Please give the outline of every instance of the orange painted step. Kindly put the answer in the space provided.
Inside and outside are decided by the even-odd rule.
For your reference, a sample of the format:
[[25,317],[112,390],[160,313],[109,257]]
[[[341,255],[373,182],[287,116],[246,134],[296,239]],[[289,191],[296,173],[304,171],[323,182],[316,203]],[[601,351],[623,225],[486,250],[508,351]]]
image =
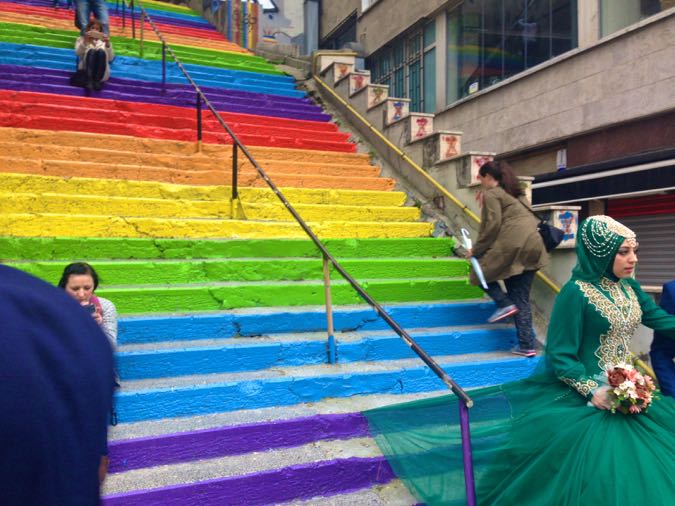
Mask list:
[[[0,171],[66,177],[72,176],[102,178],[159,181],[180,184],[207,185],[229,184],[231,176],[231,147],[203,143],[201,152],[196,152],[196,144],[109,135],[99,136],[95,134],[0,128],[0,160]],[[368,164],[368,155],[258,147],[251,147],[251,153],[275,183],[282,187],[375,190],[385,191],[394,189],[395,180],[378,177],[379,168]],[[266,184],[245,158],[240,154],[240,170],[239,181],[241,186],[265,187]]]
[[[143,138],[119,135],[105,135],[83,132],[62,132],[40,129],[4,128],[0,126],[0,141],[6,142],[40,144],[51,144],[59,146],[85,147],[98,146],[103,146],[107,149],[118,151],[131,151],[139,153],[193,156],[197,151],[195,142],[189,142]],[[285,161],[351,164],[369,164],[370,158],[368,154],[296,149],[256,146],[250,146],[249,150],[256,159],[272,158]],[[218,156],[231,156],[232,146],[204,143],[201,150],[204,154]]]
[[[14,144],[0,141],[0,160],[11,158],[16,159],[50,161],[66,161],[113,164],[120,165],[142,165],[150,167],[190,170],[217,170],[223,167],[230,167],[232,162],[231,151],[221,156],[208,156],[197,154],[191,156],[137,153],[130,151],[113,151],[106,149],[105,145],[88,147],[77,147],[31,144]],[[376,177],[380,174],[380,168],[366,164],[361,165],[351,164],[322,163],[261,158],[257,161],[263,166],[264,170],[279,173],[287,173],[341,176]],[[252,164],[244,157],[240,157],[237,162],[240,170],[254,170]]]
[[[66,177],[79,177],[168,182],[168,183],[192,185],[215,185],[231,183],[231,167],[225,166],[221,169],[193,171],[155,167],[67,161],[7,159],[0,156],[0,172],[7,172]],[[268,170],[267,174],[277,187],[367,190],[389,191],[394,189],[395,181],[387,178],[372,177],[315,175],[303,173],[297,174],[287,174]],[[238,185],[248,187],[267,187],[268,185],[257,172],[244,169],[238,174]]]

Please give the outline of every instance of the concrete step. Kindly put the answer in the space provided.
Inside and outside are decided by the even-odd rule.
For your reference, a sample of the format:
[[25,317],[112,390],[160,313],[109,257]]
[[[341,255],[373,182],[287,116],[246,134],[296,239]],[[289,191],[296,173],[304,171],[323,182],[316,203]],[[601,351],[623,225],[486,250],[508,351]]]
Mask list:
[[[274,335],[251,338],[240,338],[203,342],[179,342],[170,347],[146,346],[144,350],[136,346],[121,346],[116,356],[117,371],[122,380],[129,380],[250,371],[292,365],[320,364],[326,362],[328,354],[327,337],[325,332],[321,334]],[[408,329],[408,333],[427,353],[438,356],[453,355],[467,355],[498,350],[507,351],[518,343],[514,328],[456,328],[420,330]],[[390,332],[377,331],[345,334],[335,333],[336,354],[339,363],[397,360],[416,356],[399,336]]]
[[[119,77],[117,63],[113,75],[102,90],[94,91],[72,86],[70,82],[71,71],[63,70],[56,70],[18,65],[0,65],[0,88],[5,89],[86,97],[90,96],[103,99],[153,103],[186,107],[194,109],[196,100],[192,86],[187,85],[154,83]],[[316,121],[328,121],[332,118],[306,99],[287,97],[281,95],[265,94],[211,87],[201,87],[202,91],[213,107],[220,111]]]
[[[227,259],[192,259],[149,261],[145,260],[111,261],[102,260],[94,263],[101,282],[101,288],[120,286],[174,285],[236,281],[300,281],[323,279],[323,260],[311,258],[231,258]],[[431,257],[403,258],[382,258],[341,259],[340,263],[355,279],[389,279],[398,277],[407,279],[437,277],[460,277],[468,274],[468,264],[463,260],[455,258],[435,258]],[[27,272],[54,284],[59,281],[64,265],[63,261],[12,262],[5,260],[5,264]],[[333,280],[342,279],[340,274],[334,271],[330,274]]]
[[[116,406],[119,420],[124,423],[184,416],[307,403],[329,398],[388,393],[417,393],[443,390],[446,386],[418,359],[404,359],[375,363],[369,362],[277,368],[261,371],[213,374],[146,380],[124,381],[116,397]],[[537,365],[538,359],[515,358],[507,354],[494,352],[488,354],[465,356],[435,356],[440,366],[464,388],[497,384],[529,376]]]
[[[215,68],[204,65],[185,64],[184,68],[189,72],[192,79],[201,87],[214,88],[244,92],[299,99],[306,99],[306,93],[286,83],[275,81],[279,76]],[[74,65],[73,50],[30,44],[15,44],[7,42],[0,42],[0,64],[25,67],[40,68],[72,72]],[[161,62],[146,60],[136,57],[117,55],[114,62],[113,78],[120,78],[148,83],[162,83],[162,69]],[[166,63],[164,83],[183,85],[189,84],[179,67],[171,60]]]
[[[83,194],[79,195],[56,193],[16,193],[0,192],[0,212],[30,214],[37,213],[66,214],[74,208],[81,214],[93,216],[137,217],[159,219],[171,218],[175,219],[216,218],[225,220],[238,219],[259,221],[295,223],[295,220],[282,203],[252,203],[241,201],[234,207],[229,200],[213,201],[179,199],[161,199],[130,197],[110,197]],[[387,222],[416,222],[421,216],[419,208],[410,207],[389,207],[311,204],[298,203],[293,206],[304,220],[316,222],[324,219],[328,216],[335,222],[382,222],[384,227]]]
[[[129,152],[159,156],[194,156],[219,157],[223,159],[231,159],[232,147],[215,144],[203,144],[200,151],[193,142],[144,138],[83,132],[52,131],[41,129],[27,129],[11,128],[0,128],[0,141],[9,143],[52,146],[47,149],[55,149],[61,146],[65,147],[88,148],[105,146],[106,150],[117,152]],[[307,162],[324,164],[369,165],[369,155],[360,153],[347,153],[330,151],[308,150],[262,146],[252,146],[248,149],[254,158],[263,160],[268,159],[285,161],[290,163]]]
[[[226,200],[228,205],[232,195],[230,186],[220,185],[179,185],[149,181],[131,181],[100,178],[58,177],[5,173],[0,170],[0,187],[4,193],[52,195],[57,194],[70,197],[85,196],[89,197],[163,200],[168,203],[185,201],[203,205],[217,203],[222,207]],[[355,190],[315,189],[290,189],[284,189],[284,194],[291,203],[295,205],[370,207],[374,209],[401,208],[407,198],[404,192],[386,192]],[[237,190],[241,206],[265,205],[270,206],[282,205],[277,195],[268,188],[257,188],[243,187]],[[371,206],[374,201],[377,205]]]
[[[128,316],[120,319],[118,342],[119,346],[132,345],[156,345],[160,343],[192,342],[199,343],[210,339],[247,338],[269,335],[290,334],[323,333],[326,329],[325,305],[315,306],[292,307],[240,308],[220,312],[183,315],[150,315]],[[425,329],[456,327],[470,327],[484,324],[494,309],[494,304],[484,299],[470,301],[444,301],[432,303],[391,303],[384,305],[384,309],[404,328]],[[388,332],[389,328],[373,309],[362,305],[336,305],[333,310],[334,330],[339,333],[384,331]],[[497,325],[491,327],[495,329],[503,328]]]
[[[46,95],[40,93],[0,90],[0,98],[5,126],[12,126],[8,122],[34,122],[36,118],[42,118],[50,128],[58,119],[69,125],[76,119],[84,123],[82,128],[70,128],[79,132],[87,125],[97,131],[98,125],[109,125],[109,134],[124,130],[123,126],[132,129],[142,126],[150,131],[142,137],[179,138],[183,135],[195,140],[197,122],[194,110],[183,107],[67,96],[63,95]],[[279,118],[223,112],[221,116],[237,136],[270,137],[270,145],[282,145],[290,143],[289,148],[306,142],[318,149],[322,143],[330,150],[354,151],[347,142],[349,134],[337,131],[336,125],[332,123]],[[221,143],[226,143],[223,134],[230,138],[208,110],[203,116],[202,124],[204,140],[222,138]],[[63,130],[68,128],[62,127],[49,129]]]
[[[43,7],[21,6],[3,1],[0,5],[0,21],[12,23],[28,24],[38,26],[56,28],[62,30],[71,30],[73,26],[72,14],[66,10],[55,10]],[[246,53],[246,50],[235,44],[226,40],[222,35],[213,30],[183,27],[162,23],[156,23],[157,27],[162,33],[169,44],[189,45],[195,47],[201,47],[219,50]],[[119,37],[131,37],[132,33],[130,22],[123,28],[121,19],[113,15],[110,19],[110,34]],[[154,31],[146,24],[144,38],[148,40],[159,41]],[[140,30],[140,25],[136,28]]]
[[[90,238],[85,241],[80,238],[41,238],[0,236],[0,258],[9,261],[73,261],[78,258],[87,258],[93,260],[128,260],[135,259],[160,260],[248,258],[272,259],[295,258],[320,258],[320,254],[314,243],[307,239],[200,240],[182,239],[158,239],[138,238],[134,239]],[[352,259],[365,258],[385,258],[448,257],[454,245],[454,240],[448,237],[438,238],[422,238],[360,239],[327,239],[323,243],[336,258]]]
[[[5,235],[21,237],[65,237],[138,238],[142,237],[195,239],[216,238],[224,239],[287,238],[297,239],[306,237],[305,233],[296,222],[281,222],[211,219],[175,219],[132,217],[97,216],[80,214],[16,213],[6,213],[0,216],[0,227]],[[389,222],[385,228],[380,222],[309,221],[308,225],[319,238],[339,238],[428,237],[432,230],[432,224],[419,222]]]
[[[129,314],[212,311],[235,308],[315,305],[324,303],[324,286],[322,281],[260,281],[256,282],[237,282],[137,287],[108,287],[99,291],[100,295],[114,301],[120,313]],[[373,297],[382,303],[403,302],[430,302],[479,297],[481,293],[479,289],[469,284],[465,278],[439,278],[390,279],[362,279],[358,282]],[[361,299],[346,281],[336,280],[330,283],[333,303],[337,305],[361,303]]]
[[[3,157],[0,160],[0,172],[5,171],[16,173],[69,177],[99,178],[142,181],[151,180],[184,185],[216,185],[231,181],[231,175],[224,176],[224,166],[231,172],[231,163],[215,164],[211,170],[188,170],[138,165],[96,163],[84,161],[37,160]],[[394,188],[395,182],[392,178],[384,178],[371,175],[370,170],[366,170],[363,175],[343,175],[338,171],[337,175],[324,175],[325,169],[312,174],[303,166],[294,167],[289,163],[265,172],[269,178],[280,188],[325,189],[349,189],[371,191],[387,191]],[[238,174],[238,186],[243,187],[269,188],[267,182],[252,167],[242,164],[242,169]],[[353,172],[361,172],[356,167]]]
[[[228,52],[173,44],[172,49],[178,58],[185,63],[273,75],[282,75],[272,65],[259,56],[240,52]],[[16,23],[0,22],[0,41],[18,44],[30,44],[71,49],[74,45],[74,38],[78,37],[75,30],[61,30],[45,27]],[[111,36],[111,42],[117,54],[123,56],[138,56],[140,52],[140,40]],[[143,58],[149,60],[162,60],[162,55],[161,43],[145,40],[143,44]]]
[[[271,76],[249,72],[216,68],[203,65],[184,64],[184,68],[189,72],[192,79],[201,87],[205,87],[251,93],[260,93],[272,96],[300,99],[306,99],[306,93],[285,82],[279,80],[282,76]],[[72,71],[74,64],[73,50],[30,44],[15,44],[7,42],[0,42],[0,64],[65,71]],[[171,60],[166,63],[164,81],[162,81],[162,62],[146,60],[137,57],[117,55],[115,59],[113,77],[148,83],[162,83],[188,85],[189,83],[176,63]]]

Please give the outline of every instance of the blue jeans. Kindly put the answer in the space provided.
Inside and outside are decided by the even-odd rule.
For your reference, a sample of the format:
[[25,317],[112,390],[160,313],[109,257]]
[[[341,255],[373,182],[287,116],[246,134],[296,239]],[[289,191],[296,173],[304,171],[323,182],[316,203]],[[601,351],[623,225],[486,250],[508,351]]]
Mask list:
[[109,35],[109,19],[107,2],[104,0],[75,0],[78,22],[81,28],[80,34],[83,35],[86,31],[86,27],[89,22],[90,15],[93,11],[95,18],[99,20],[103,26],[103,31],[105,35]]
[[517,333],[520,348],[524,350],[535,349],[536,343],[535,333],[532,324],[532,315],[529,300],[531,287],[535,273],[535,271],[525,271],[522,273],[503,280],[507,290],[507,294],[503,292],[500,286],[497,282],[490,282],[486,291],[489,296],[496,302],[497,306],[501,308],[510,305],[515,305],[519,311],[513,316]]

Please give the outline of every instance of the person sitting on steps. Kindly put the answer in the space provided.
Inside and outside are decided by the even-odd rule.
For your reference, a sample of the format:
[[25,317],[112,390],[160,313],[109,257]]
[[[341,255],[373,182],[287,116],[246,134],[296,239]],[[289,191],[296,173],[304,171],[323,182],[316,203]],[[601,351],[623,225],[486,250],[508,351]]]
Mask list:
[[100,21],[93,19],[88,24],[84,34],[77,38],[75,46],[75,53],[79,57],[78,72],[83,82],[74,84],[81,84],[89,90],[100,90],[104,82],[108,80],[110,76],[109,64],[114,60],[114,52],[108,36],[103,33],[103,26]]

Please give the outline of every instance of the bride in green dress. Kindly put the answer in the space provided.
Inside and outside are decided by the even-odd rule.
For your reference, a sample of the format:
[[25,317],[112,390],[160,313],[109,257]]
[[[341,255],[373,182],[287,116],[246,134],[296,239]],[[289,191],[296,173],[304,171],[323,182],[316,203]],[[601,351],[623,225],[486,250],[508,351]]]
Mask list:
[[[581,223],[577,245],[578,264],[556,300],[549,325],[545,357],[531,378],[468,392],[476,404],[470,413],[478,505],[574,506],[579,505],[675,505],[675,400],[657,394],[648,409],[632,415],[613,410],[605,370],[630,361],[630,341],[640,323],[675,339],[675,317],[660,309],[632,277],[637,263],[637,239],[631,230],[607,216],[593,216]],[[365,412],[374,436],[395,472],[419,500],[427,504],[466,504],[456,397],[444,396]]]

